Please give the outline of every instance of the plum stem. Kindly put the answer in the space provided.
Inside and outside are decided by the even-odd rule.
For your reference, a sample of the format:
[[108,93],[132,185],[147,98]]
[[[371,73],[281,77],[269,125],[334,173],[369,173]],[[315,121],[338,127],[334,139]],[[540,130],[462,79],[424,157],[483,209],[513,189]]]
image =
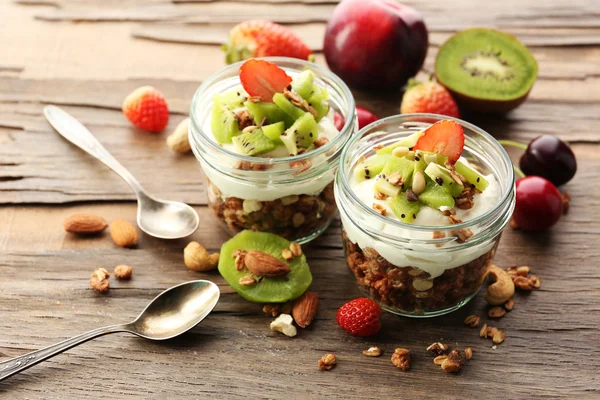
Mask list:
[[525,151],[526,149],[527,151],[527,145],[517,142],[509,140],[500,140],[498,141],[501,145],[511,147],[515,147]]

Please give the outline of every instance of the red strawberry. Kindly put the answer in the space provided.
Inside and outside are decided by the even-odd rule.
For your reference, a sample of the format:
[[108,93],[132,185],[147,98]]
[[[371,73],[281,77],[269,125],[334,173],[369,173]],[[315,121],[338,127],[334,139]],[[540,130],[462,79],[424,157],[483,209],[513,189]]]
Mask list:
[[123,103],[122,109],[123,113],[132,124],[141,129],[152,132],[160,132],[167,126],[169,119],[169,113],[168,106],[164,97],[158,90],[150,86],[144,86],[135,90],[126,97]]
[[424,131],[424,135],[419,138],[413,150],[421,150],[446,155],[450,163],[455,163],[461,156],[464,146],[464,132],[462,126],[457,122],[450,120],[442,120],[437,122]]
[[448,90],[438,83],[434,81],[430,81],[422,83],[415,80],[410,80],[402,100],[400,111],[402,114],[413,113],[428,113],[439,114],[458,118],[460,117],[458,107]]
[[370,336],[376,334],[380,329],[380,321],[381,307],[374,301],[367,298],[357,298],[343,305],[338,311],[336,317],[338,325],[351,334],[357,336]]
[[281,93],[292,83],[292,78],[287,75],[285,71],[273,63],[262,60],[254,59],[250,59],[241,66],[239,72],[240,80],[247,93],[251,96],[259,97],[264,101],[272,101],[274,93]]
[[307,60],[313,51],[293,32],[289,29],[283,26],[270,21],[260,20],[251,20],[240,23],[230,31],[228,42],[223,45],[223,49],[226,53],[226,62],[229,64],[243,60],[256,57],[281,56],[296,58]]

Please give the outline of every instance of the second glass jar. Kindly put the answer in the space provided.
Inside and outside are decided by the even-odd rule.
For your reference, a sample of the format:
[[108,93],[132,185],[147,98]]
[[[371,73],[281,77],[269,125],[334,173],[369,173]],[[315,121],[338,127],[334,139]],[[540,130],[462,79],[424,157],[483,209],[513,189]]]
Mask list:
[[215,74],[200,86],[193,99],[190,114],[190,141],[193,152],[200,163],[206,178],[206,188],[209,206],[228,231],[233,234],[245,229],[274,233],[300,243],[306,243],[321,234],[330,224],[337,212],[333,191],[333,182],[343,147],[357,128],[354,100],[349,89],[337,76],[313,63],[287,58],[264,58],[280,66],[292,78],[306,69],[313,71],[316,77],[315,82],[326,88],[329,93],[330,114],[320,122],[327,129],[334,129],[333,114],[337,112],[345,121],[343,128],[332,140],[317,149],[295,156],[276,158],[254,157],[237,154],[222,147],[213,139],[210,124],[213,96],[240,86],[238,72],[242,63],[233,64]]

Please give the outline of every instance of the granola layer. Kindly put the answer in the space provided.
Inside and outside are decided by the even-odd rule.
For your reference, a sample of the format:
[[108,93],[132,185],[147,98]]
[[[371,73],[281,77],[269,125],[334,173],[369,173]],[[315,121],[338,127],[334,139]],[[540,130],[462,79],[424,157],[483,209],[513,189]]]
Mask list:
[[246,229],[274,233],[294,241],[308,237],[325,229],[333,218],[337,210],[333,190],[333,183],[328,184],[318,195],[293,195],[270,201],[259,201],[234,197],[224,197],[216,186],[207,179],[210,207],[218,218],[223,222],[230,233],[234,234]]
[[491,263],[499,238],[495,239],[496,243],[490,251],[463,265],[446,270],[443,274],[433,279],[429,279],[429,274],[417,268],[409,266],[397,266],[390,263],[376,251],[370,248],[361,249],[358,245],[351,242],[343,231],[344,246],[348,266],[353,273],[360,289],[390,310],[408,314],[423,315],[448,309],[465,300],[478,291],[484,280],[487,268]]

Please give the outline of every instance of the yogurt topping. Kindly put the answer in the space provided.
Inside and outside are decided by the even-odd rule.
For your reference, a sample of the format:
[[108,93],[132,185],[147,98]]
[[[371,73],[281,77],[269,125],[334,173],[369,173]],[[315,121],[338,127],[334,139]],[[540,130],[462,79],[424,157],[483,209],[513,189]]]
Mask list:
[[[376,239],[362,230],[344,210],[340,209],[341,219],[348,238],[362,249],[372,248],[388,261],[394,265],[402,267],[412,266],[427,272],[434,278],[441,275],[445,270],[455,268],[465,264],[488,252],[494,246],[494,241],[458,251],[434,251],[430,248],[424,248],[402,249]],[[487,189],[474,197],[474,206],[468,210],[456,209],[456,216],[462,220],[467,221],[485,213],[492,209],[500,199],[501,193],[500,187],[494,175],[485,176],[489,183]],[[399,227],[382,222],[374,218],[366,220],[361,220],[361,225],[367,224],[369,229],[386,233],[402,238],[423,240],[432,239],[433,228],[429,231],[418,231]],[[399,221],[385,200],[377,200],[373,198],[375,179],[364,180],[359,182],[352,177],[350,186],[359,199],[370,208],[374,203],[378,204],[386,210],[386,218]],[[441,211],[427,206],[422,206],[413,224],[424,226],[448,226],[452,224],[448,217],[444,216]],[[464,158],[460,158],[462,162],[468,165]]]

